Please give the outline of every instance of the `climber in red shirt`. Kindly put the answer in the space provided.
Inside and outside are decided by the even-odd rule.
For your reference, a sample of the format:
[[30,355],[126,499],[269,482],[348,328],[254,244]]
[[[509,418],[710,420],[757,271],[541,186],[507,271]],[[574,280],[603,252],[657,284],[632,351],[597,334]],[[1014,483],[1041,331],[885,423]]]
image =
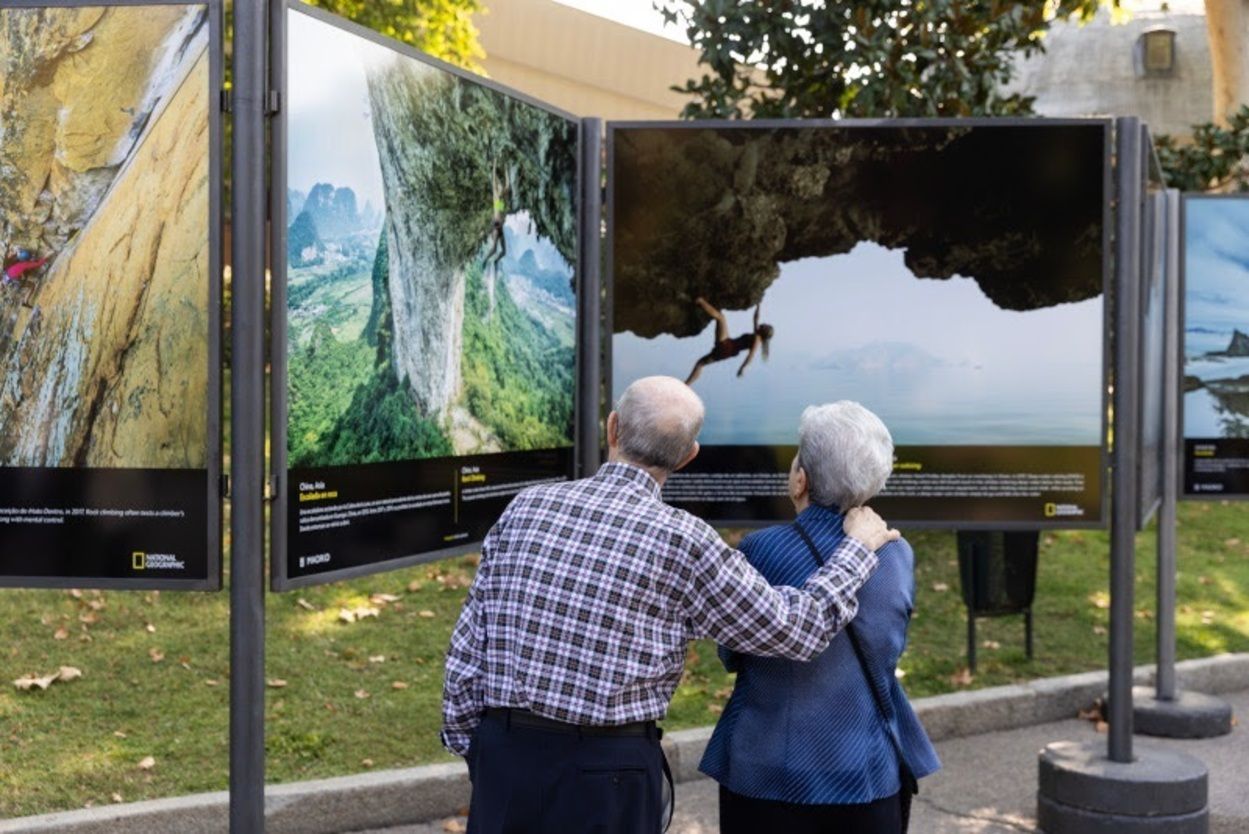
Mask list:
[[48,258],[30,259],[19,260],[8,266],[4,269],[2,281],[6,285],[16,283],[27,273],[40,268],[46,264],[48,260]]

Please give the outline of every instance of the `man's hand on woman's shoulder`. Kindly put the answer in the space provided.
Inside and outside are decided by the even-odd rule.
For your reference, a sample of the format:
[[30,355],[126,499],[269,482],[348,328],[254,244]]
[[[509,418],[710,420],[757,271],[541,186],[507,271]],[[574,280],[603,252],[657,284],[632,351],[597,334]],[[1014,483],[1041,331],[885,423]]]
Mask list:
[[899,530],[889,528],[883,519],[873,509],[866,507],[858,507],[849,510],[846,514],[843,524],[843,528],[848,536],[856,539],[873,551],[878,550],[885,545],[900,538]]

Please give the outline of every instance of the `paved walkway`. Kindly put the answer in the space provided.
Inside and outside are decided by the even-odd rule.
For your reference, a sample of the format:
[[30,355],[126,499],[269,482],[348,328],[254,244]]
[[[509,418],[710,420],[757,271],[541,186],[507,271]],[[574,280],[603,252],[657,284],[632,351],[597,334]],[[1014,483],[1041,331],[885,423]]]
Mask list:
[[[1035,796],[1037,784],[1037,752],[1047,743],[1060,740],[1082,740],[1098,737],[1091,723],[1071,720],[950,740],[936,744],[945,767],[937,774],[923,781],[911,825],[913,834],[1013,834],[1035,830]],[[1211,834],[1242,834],[1249,831],[1249,729],[1238,725],[1231,735],[1211,740],[1185,741],[1157,741],[1138,737],[1138,744],[1161,743],[1194,754],[1208,765],[1210,778]],[[678,784],[678,813],[671,830],[673,834],[713,834],[718,831],[716,785],[708,780]],[[464,830],[461,818],[428,824],[375,831],[366,834],[444,834]],[[1237,716],[1249,716],[1249,690],[1223,697],[1231,703]]]

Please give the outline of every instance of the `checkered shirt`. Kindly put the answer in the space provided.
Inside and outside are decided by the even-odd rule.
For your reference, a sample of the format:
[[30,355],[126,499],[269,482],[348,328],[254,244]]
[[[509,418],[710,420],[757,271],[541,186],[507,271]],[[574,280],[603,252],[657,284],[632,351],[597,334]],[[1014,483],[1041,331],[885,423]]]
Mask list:
[[522,708],[548,718],[577,725],[610,725],[662,718],[682,676],[688,640],[707,637],[742,653],[806,660],[818,655],[857,611],[856,592],[876,568],[877,556],[860,542],[848,536],[801,589],[771,586],[739,552],[727,546],[707,523],[662,502],[659,484],[643,469],[620,463],[607,463],[590,479],[531,488],[516,497],[484,540],[481,563],[452,636],[445,666],[443,745],[464,756],[485,707]]

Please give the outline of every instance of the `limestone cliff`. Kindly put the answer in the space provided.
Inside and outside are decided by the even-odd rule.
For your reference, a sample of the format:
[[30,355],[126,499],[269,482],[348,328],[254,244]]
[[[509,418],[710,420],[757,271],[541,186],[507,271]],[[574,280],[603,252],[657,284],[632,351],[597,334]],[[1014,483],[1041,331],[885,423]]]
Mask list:
[[760,302],[785,262],[847,253],[864,240],[905,251],[905,263],[918,278],[947,279],[956,274],[972,278],[999,308],[1025,310],[1094,297],[1102,292],[1103,143],[1098,128],[1084,129],[1078,138],[1054,150],[1054,133],[1032,128],[966,128],[725,130],[628,130],[616,136],[614,258],[615,330],[650,337],[666,332],[681,337],[701,333],[708,319],[692,302],[700,294],[724,309],[746,309]]
[[208,362],[209,78],[207,18],[201,11],[166,7],[90,9],[0,10],[0,244],[52,257],[49,267],[1,293],[0,356],[5,371],[0,392],[0,464],[21,466],[198,467],[205,465]]
[[563,120],[408,59],[398,59],[369,69],[371,109],[387,197],[385,231],[389,261],[388,281],[394,366],[400,381],[407,380],[421,415],[444,420],[460,392],[467,269],[479,255],[491,232],[495,189],[502,183],[507,211],[527,210],[541,235],[550,238],[568,261],[575,261],[575,128]]

